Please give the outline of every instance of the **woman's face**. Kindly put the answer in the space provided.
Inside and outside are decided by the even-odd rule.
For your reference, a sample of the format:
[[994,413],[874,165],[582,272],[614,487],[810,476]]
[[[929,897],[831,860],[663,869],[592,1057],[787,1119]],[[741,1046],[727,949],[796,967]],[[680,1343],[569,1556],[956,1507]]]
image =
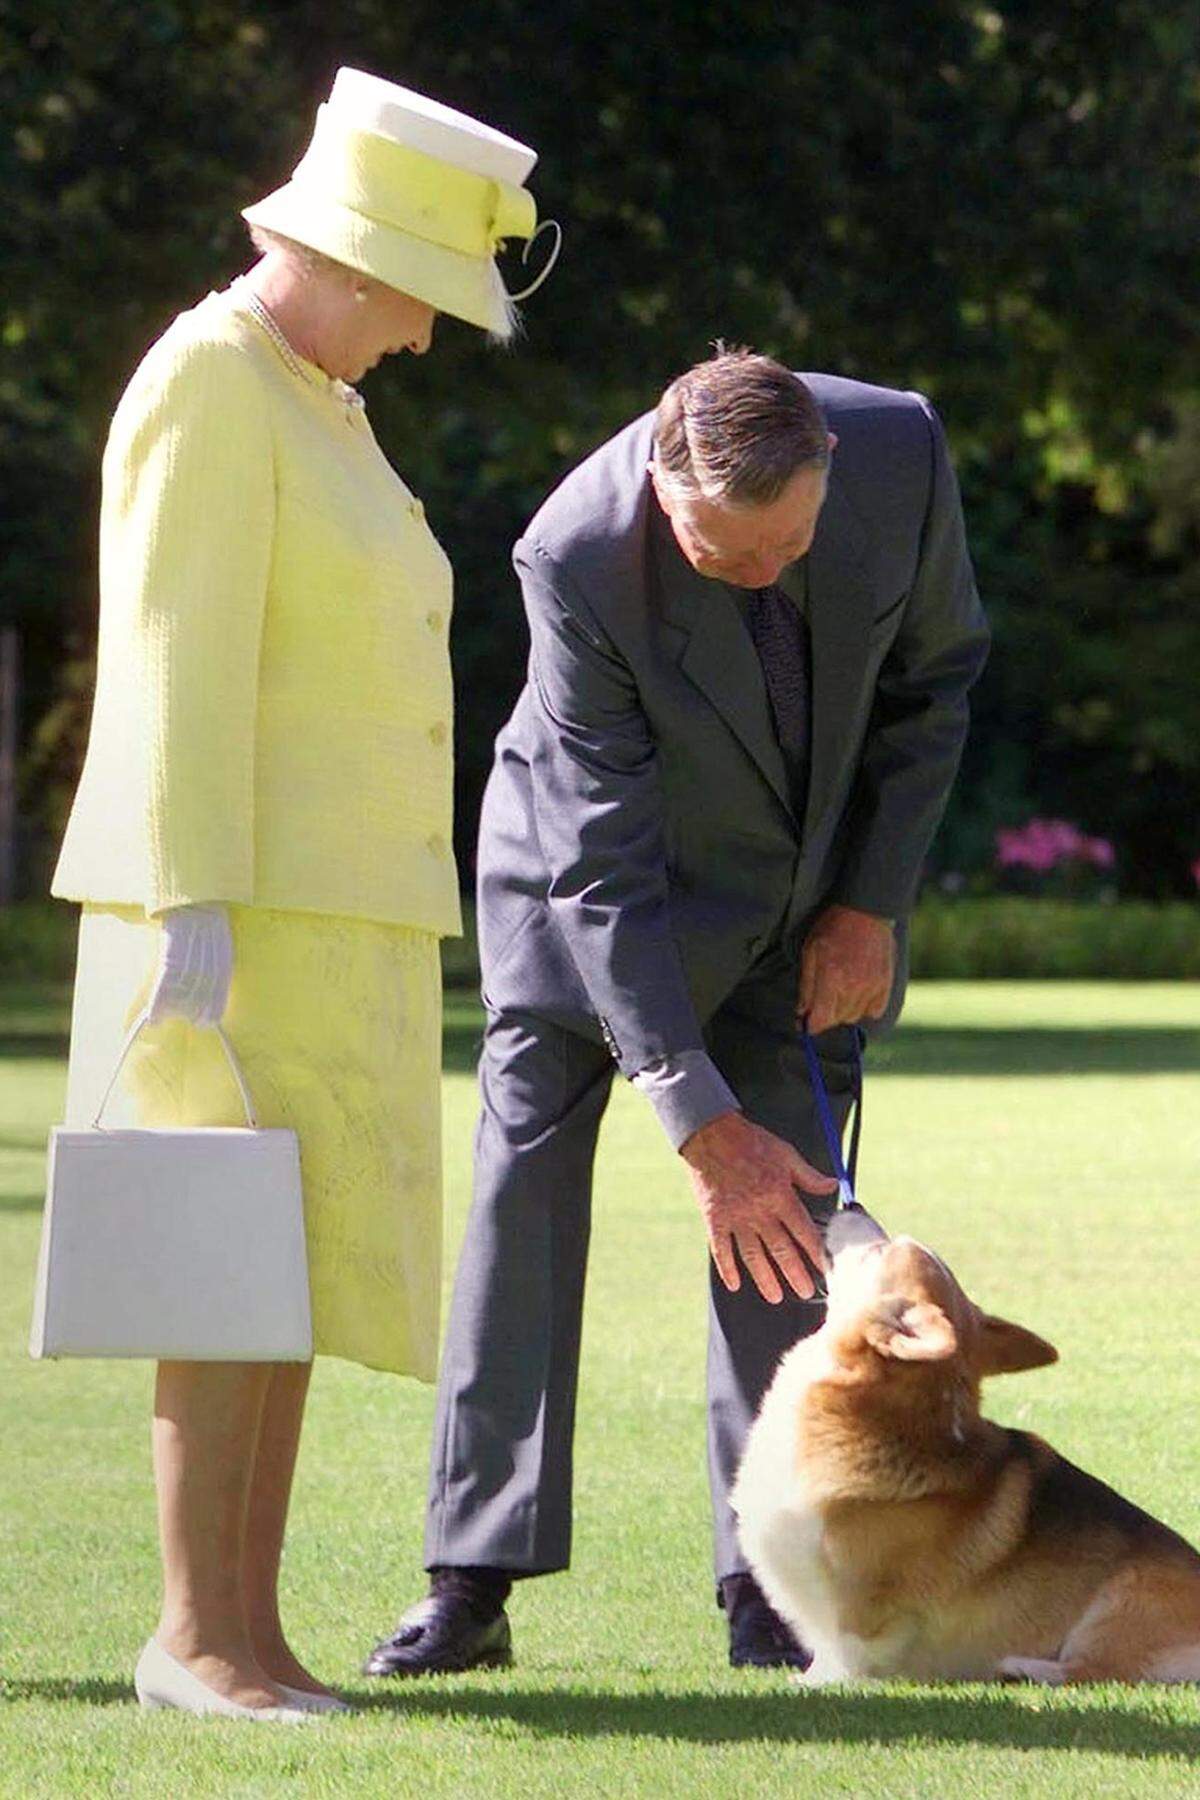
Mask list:
[[360,277],[351,295],[345,323],[341,377],[353,384],[387,355],[407,351],[421,356],[430,349],[436,312],[427,303],[373,281]]

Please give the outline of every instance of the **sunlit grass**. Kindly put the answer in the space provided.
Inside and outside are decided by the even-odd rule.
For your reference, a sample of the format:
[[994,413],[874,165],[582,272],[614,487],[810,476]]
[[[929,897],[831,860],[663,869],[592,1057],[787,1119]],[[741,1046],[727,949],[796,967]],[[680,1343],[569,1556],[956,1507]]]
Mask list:
[[[576,1548],[572,1573],[522,1587],[511,1605],[518,1661],[510,1672],[381,1689],[355,1673],[372,1637],[421,1591],[420,1532],[432,1394],[411,1384],[328,1361],[317,1368],[284,1581],[291,1632],[318,1670],[364,1704],[361,1714],[294,1733],[137,1712],[129,1672],[155,1611],[154,1521],[147,1467],[148,1367],[137,1364],[30,1364],[25,1355],[45,1130],[62,1102],[63,994],[29,987],[0,1005],[0,1787],[2,1795],[436,1795],[771,1796],[1196,1795],[1200,1702],[1194,1690],[879,1689],[798,1696],[781,1676],[731,1673],[711,1589],[703,1445],[704,1252],[686,1183],[639,1097],[624,1087],[613,1097],[598,1172],[578,1440]],[[1019,984],[918,987],[903,1030],[873,1058],[860,1189],[879,1216],[934,1243],[988,1305],[1017,1314],[1061,1345],[1062,1365],[994,1386],[995,1415],[1040,1430],[1069,1454],[1200,1540],[1200,1351],[1197,1347],[1200,997],[1194,987]],[[479,1015],[460,997],[448,1007],[446,1131],[450,1245],[462,1232],[474,1101],[469,1063]]]

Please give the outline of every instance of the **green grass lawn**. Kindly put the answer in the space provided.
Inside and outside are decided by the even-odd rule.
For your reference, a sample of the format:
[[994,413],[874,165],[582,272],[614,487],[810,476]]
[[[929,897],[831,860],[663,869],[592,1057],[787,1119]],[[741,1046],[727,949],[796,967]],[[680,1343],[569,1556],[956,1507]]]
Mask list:
[[[362,1705],[359,1714],[297,1731],[138,1713],[129,1675],[156,1612],[156,1560],[147,1437],[150,1367],[139,1364],[31,1364],[24,1355],[47,1130],[62,1101],[66,996],[32,987],[0,995],[0,1794],[53,1795],[750,1796],[1200,1796],[1200,1696],[1193,1690],[878,1687],[797,1695],[782,1676],[730,1672],[711,1592],[703,1445],[704,1246],[683,1176],[640,1098],[625,1087],[614,1096],[599,1163],[578,1440],[574,1570],[520,1589],[512,1606],[517,1662],[510,1672],[380,1688],[355,1674],[364,1649],[421,1590],[421,1521],[431,1392],[333,1361],[317,1367],[284,1580],[289,1628],[314,1667]],[[903,1029],[872,1058],[860,1192],[886,1222],[928,1239],[988,1306],[1013,1312],[1060,1345],[1059,1367],[993,1385],[994,1415],[1031,1428],[1200,1542],[1200,1090],[1200,989],[1186,985],[931,984],[914,990]],[[446,1142],[451,1250],[458,1244],[467,1196],[476,1012],[457,996],[447,1006]]]

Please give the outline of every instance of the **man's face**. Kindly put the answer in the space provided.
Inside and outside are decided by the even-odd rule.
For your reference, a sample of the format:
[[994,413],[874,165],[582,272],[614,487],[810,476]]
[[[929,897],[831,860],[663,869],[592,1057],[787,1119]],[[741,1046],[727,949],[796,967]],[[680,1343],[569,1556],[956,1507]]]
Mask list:
[[827,472],[811,466],[798,470],[775,501],[758,505],[738,505],[676,494],[651,463],[650,471],[660,506],[669,519],[681,552],[700,575],[743,588],[756,589],[774,584],[786,566],[804,556],[811,546],[827,485]]

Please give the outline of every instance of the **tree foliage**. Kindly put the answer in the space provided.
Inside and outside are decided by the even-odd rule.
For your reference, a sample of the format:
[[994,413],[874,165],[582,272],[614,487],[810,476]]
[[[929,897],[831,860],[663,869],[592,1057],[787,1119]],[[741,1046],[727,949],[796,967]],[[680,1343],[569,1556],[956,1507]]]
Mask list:
[[[0,0],[2,139],[0,430],[5,605],[21,613],[33,664],[31,724],[49,711],[66,639],[85,652],[94,611],[92,552],[98,450],[108,413],[138,354],[174,312],[246,263],[238,208],[287,175],[338,63],[368,67],[494,120],[542,152],[533,183],[543,211],[563,220],[567,247],[551,284],[530,303],[527,341],[502,354],[450,320],[440,324],[435,356],[371,377],[368,400],[384,445],[425,499],[459,572],[460,838],[468,851],[491,740],[520,680],[525,643],[506,552],[526,516],[569,464],[638,410],[715,339],[750,343],[790,362],[927,391],[944,414],[959,459],[981,584],[998,633],[964,777],[939,853],[946,866],[985,859],[992,828],[1035,810],[1064,813],[1118,841],[1123,885],[1153,894],[1185,890],[1199,845],[1200,754],[1190,679],[1200,645],[1197,507],[1188,498],[1200,469],[1200,331],[1191,273],[1199,230],[1200,11],[1195,0],[1034,0],[808,3],[596,0],[497,0],[484,11],[445,0],[181,4],[176,0]],[[70,780],[58,730],[41,735],[38,788]]]

